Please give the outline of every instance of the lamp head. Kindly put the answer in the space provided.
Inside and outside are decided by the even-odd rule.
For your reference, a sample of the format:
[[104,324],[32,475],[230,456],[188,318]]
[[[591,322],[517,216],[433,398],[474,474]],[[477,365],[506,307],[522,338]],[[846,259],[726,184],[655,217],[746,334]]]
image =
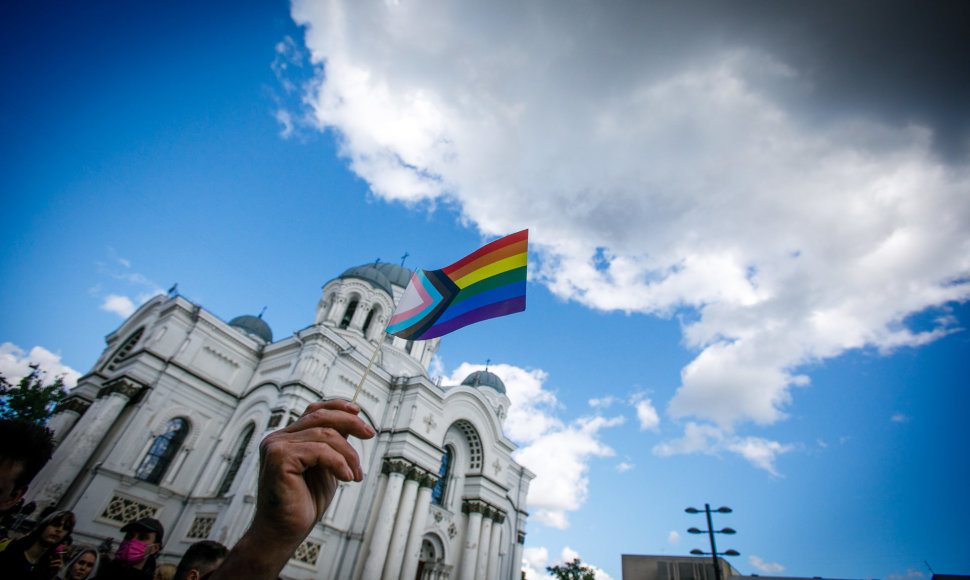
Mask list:
[[728,527],[726,527],[721,530],[718,531],[718,533],[729,534],[735,534],[736,532],[737,531],[732,528]]
[[705,533],[702,531],[695,527],[692,527],[687,530],[688,533],[694,534],[698,534]]
[[716,511],[720,513],[732,513],[732,509],[728,507],[723,506],[714,511]]
[[732,556],[737,556],[741,554],[737,551],[733,549],[726,550],[728,551],[723,552],[723,555]]
[[692,514],[700,513],[700,510],[697,509],[692,507],[689,507],[685,509],[686,514],[687,513]]
[[703,555],[706,553],[699,549],[692,549],[690,553],[694,555]]

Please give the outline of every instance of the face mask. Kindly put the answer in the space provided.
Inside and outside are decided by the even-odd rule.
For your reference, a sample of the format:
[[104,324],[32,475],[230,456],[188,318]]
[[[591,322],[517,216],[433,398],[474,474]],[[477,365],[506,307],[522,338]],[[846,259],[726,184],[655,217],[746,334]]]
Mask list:
[[145,552],[149,544],[135,539],[130,539],[122,542],[115,554],[115,559],[121,563],[128,565],[137,563],[145,557]]

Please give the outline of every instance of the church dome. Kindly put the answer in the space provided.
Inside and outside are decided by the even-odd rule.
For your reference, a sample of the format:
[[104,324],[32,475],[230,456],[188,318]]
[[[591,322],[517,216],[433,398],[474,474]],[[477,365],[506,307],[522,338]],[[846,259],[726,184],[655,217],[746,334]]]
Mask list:
[[272,331],[268,324],[260,317],[248,315],[243,315],[232,319],[229,323],[230,326],[238,328],[249,334],[258,338],[268,343],[272,343]]
[[366,281],[376,288],[381,289],[393,297],[392,284],[405,289],[411,277],[411,272],[404,267],[393,264],[380,262],[349,268],[337,278],[358,278]]
[[502,380],[494,374],[486,370],[487,371],[476,371],[470,374],[461,384],[465,386],[477,387],[486,386],[490,387],[502,394],[506,394],[506,389]]

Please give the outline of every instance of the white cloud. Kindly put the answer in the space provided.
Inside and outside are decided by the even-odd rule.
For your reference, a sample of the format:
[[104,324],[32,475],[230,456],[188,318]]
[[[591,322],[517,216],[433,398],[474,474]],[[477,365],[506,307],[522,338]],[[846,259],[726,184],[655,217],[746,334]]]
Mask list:
[[548,550],[544,547],[526,547],[523,551],[522,569],[526,574],[526,579],[533,580],[548,577],[545,569],[549,560]]
[[[593,458],[612,456],[614,451],[600,440],[599,430],[622,424],[624,420],[622,416],[607,419],[602,417],[581,417],[566,425],[556,414],[562,408],[554,393],[543,388],[548,375],[540,369],[528,370],[510,365],[499,364],[488,368],[504,382],[511,403],[503,428],[507,436],[520,445],[513,458],[537,475],[529,489],[528,504],[535,520],[550,527],[564,529],[569,526],[568,512],[578,510],[586,500],[589,463]],[[481,366],[464,362],[456,368],[446,380],[446,384],[457,384],[475,370],[481,370]]]
[[680,454],[699,453],[716,454],[723,450],[740,455],[754,466],[776,476],[780,475],[774,466],[778,456],[794,450],[796,446],[756,437],[741,437],[727,433],[714,426],[689,422],[685,427],[684,436],[678,439],[664,441],[654,446],[653,453],[658,456],[665,457]]
[[537,474],[529,489],[528,504],[535,520],[550,527],[565,529],[569,526],[567,512],[577,510],[585,501],[587,496],[589,463],[593,458],[612,456],[614,451],[598,439],[599,430],[623,423],[622,416],[609,419],[595,417],[580,419],[560,430],[549,432],[527,446],[516,451],[514,455],[515,460]]
[[100,309],[115,313],[122,318],[126,318],[133,314],[136,308],[135,305],[129,297],[114,294],[110,294],[103,299]]
[[9,342],[0,343],[0,371],[10,383],[15,384],[31,372],[29,364],[38,364],[40,369],[45,372],[44,383],[48,384],[59,376],[63,376],[64,386],[70,389],[74,387],[81,376],[81,373],[61,363],[61,356],[50,351],[40,346],[34,346],[28,354],[21,347]]
[[757,556],[752,555],[748,558],[749,564],[762,574],[771,575],[777,575],[785,571],[785,567],[778,563],[772,562],[768,562]]
[[[380,198],[414,204],[454,203],[483,234],[498,235],[529,226],[534,278],[560,297],[598,309],[664,315],[685,309],[684,345],[697,351],[667,409],[671,416],[713,423],[726,432],[745,422],[767,425],[784,419],[793,402],[792,389],[810,381],[798,368],[863,346],[885,350],[922,345],[954,330],[945,315],[926,331],[906,327],[907,315],[970,297],[970,172],[943,164],[931,150],[932,134],[920,126],[886,126],[847,117],[816,126],[779,95],[808,85],[801,73],[771,54],[746,46],[698,43],[678,59],[656,57],[652,37],[628,25],[635,2],[609,10],[597,4],[499,2],[445,10],[432,3],[332,2],[325,4],[295,0],[291,14],[306,27],[306,44],[319,71],[307,99],[318,127],[334,130],[351,167]],[[751,442],[735,442],[736,450],[756,463],[785,449]],[[620,59],[621,54],[645,55],[643,59]]]
[[625,461],[620,463],[616,466],[616,470],[621,473],[624,473],[632,469],[636,466],[633,464]]
[[589,399],[588,403],[591,407],[596,408],[606,408],[621,400],[614,396],[610,395],[605,397]]
[[675,531],[671,531],[668,535],[667,541],[669,545],[675,546],[679,544],[681,537],[679,532]]
[[906,423],[912,420],[910,417],[901,413],[897,413],[891,416],[891,421],[897,423]]
[[650,399],[648,398],[636,402],[635,406],[640,426],[640,431],[649,430],[658,431],[660,420],[659,416]]
[[[106,274],[116,282],[109,282],[115,292],[110,292],[102,297],[104,289],[104,283],[100,283],[91,288],[88,292],[94,297],[101,297],[100,309],[117,314],[120,318],[128,318],[142,304],[154,297],[166,293],[159,285],[143,274],[129,271],[131,265],[130,261],[116,256],[116,251],[112,248],[107,248],[111,257],[109,262],[97,262],[99,271]],[[119,289],[118,282],[122,282],[123,290]],[[131,298],[128,294],[133,294],[135,298]]]

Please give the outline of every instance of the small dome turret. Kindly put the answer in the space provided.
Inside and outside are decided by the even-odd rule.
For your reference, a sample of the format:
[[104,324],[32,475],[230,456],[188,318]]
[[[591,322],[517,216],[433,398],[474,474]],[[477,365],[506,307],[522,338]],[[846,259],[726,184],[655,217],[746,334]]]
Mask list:
[[506,394],[506,388],[502,380],[494,374],[486,370],[472,372],[461,384],[464,386],[479,387],[487,386],[502,394]]
[[230,320],[229,325],[239,329],[254,337],[258,338],[267,343],[271,343],[273,335],[270,327],[260,316],[242,315]]

